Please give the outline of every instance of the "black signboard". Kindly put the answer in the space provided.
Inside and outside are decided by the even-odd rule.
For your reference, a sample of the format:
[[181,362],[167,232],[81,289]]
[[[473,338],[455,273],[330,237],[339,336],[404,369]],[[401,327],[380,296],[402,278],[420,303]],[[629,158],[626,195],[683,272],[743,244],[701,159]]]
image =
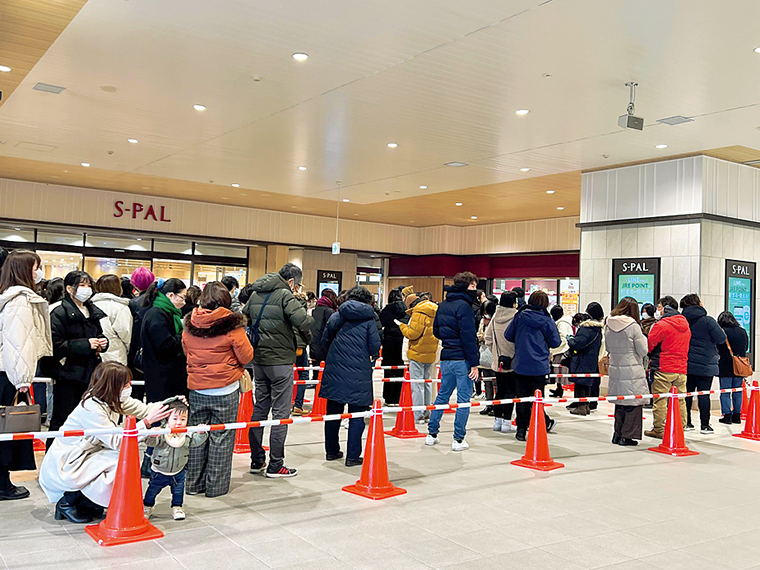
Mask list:
[[740,325],[746,330],[749,339],[748,348],[750,359],[754,364],[755,304],[755,285],[756,263],[727,259],[725,267],[725,310],[732,313]]
[[612,307],[614,308],[623,297],[631,297],[637,300],[640,306],[646,303],[655,304],[659,298],[660,292],[660,258],[625,258],[612,260]]
[[332,289],[337,296],[341,292],[342,276],[342,271],[317,270],[317,295],[321,296],[323,290],[327,288]]

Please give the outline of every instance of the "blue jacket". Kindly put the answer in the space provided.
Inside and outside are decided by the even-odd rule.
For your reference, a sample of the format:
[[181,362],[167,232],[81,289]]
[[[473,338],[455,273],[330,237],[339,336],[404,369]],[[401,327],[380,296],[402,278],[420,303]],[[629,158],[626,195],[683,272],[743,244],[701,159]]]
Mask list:
[[513,369],[515,373],[525,376],[542,376],[548,374],[550,370],[549,352],[550,348],[557,348],[561,343],[558,330],[556,325],[547,311],[541,307],[527,304],[524,309],[518,312],[504,333],[507,341],[515,343],[515,356],[513,360]]
[[[599,321],[589,320],[583,322],[577,327],[576,334],[568,339],[568,347],[574,351],[570,364],[569,372],[574,374],[599,373],[598,363],[603,339],[603,324]],[[600,378],[575,378],[574,383],[589,386],[600,383]]]
[[441,361],[466,361],[470,368],[479,366],[479,351],[475,318],[472,307],[473,297],[465,290],[448,287],[445,301],[439,305],[433,325],[433,333],[435,337],[441,340],[443,347],[441,354]]
[[322,336],[322,346],[328,351],[320,391],[321,397],[338,402],[360,406],[371,406],[373,401],[372,368],[371,358],[380,352],[381,342],[376,323],[374,310],[370,305],[354,300],[347,300],[329,319]]
[[719,375],[719,355],[717,345],[725,343],[726,335],[714,319],[708,315],[705,309],[700,306],[693,305],[684,307],[682,314],[688,322],[691,332],[691,338],[689,346],[687,374],[713,377]]

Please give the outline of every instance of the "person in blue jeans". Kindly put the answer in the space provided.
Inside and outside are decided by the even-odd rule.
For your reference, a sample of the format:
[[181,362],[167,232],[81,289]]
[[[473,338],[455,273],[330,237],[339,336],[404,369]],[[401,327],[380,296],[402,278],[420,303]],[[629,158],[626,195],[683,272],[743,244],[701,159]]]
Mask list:
[[[473,383],[478,377],[479,351],[473,303],[476,298],[478,277],[470,272],[462,272],[455,275],[453,286],[446,288],[446,300],[439,305],[433,324],[433,335],[442,341],[443,348],[441,354],[441,383],[435,405],[447,404],[454,390],[456,390],[458,403],[468,403],[473,392]],[[452,446],[452,451],[464,451],[470,446],[464,440],[470,411],[469,407],[456,408]],[[443,410],[436,410],[431,413],[425,445],[432,446],[439,443],[438,435]]]
[[[738,322],[732,313],[725,311],[719,315],[717,322],[726,334],[727,342],[718,345],[719,359],[719,380],[721,389],[737,388],[742,387],[744,379],[735,375],[733,367],[733,355],[742,357],[746,356],[748,345],[748,336],[746,331]],[[720,399],[722,416],[718,421],[723,424],[741,424],[742,392],[720,394]]]

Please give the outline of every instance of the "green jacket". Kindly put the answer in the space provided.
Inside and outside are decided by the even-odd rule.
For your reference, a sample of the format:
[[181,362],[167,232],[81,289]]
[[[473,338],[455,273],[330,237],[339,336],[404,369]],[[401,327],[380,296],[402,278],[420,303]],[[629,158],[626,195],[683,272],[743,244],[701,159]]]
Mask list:
[[288,284],[278,273],[268,273],[254,282],[252,294],[242,312],[247,316],[251,325],[256,321],[267,294],[272,293],[263,312],[259,327],[259,344],[254,350],[254,363],[262,366],[289,365],[295,364],[297,343],[295,328],[309,340],[312,321],[305,308],[292,293]]

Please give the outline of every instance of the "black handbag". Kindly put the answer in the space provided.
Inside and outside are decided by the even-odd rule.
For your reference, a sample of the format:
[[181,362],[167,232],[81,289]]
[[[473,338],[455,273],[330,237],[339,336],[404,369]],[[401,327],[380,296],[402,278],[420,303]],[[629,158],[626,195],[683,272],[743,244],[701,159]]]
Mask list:
[[0,433],[14,433],[37,432],[41,431],[41,410],[40,405],[31,405],[28,392],[24,394],[17,392],[14,398],[13,405],[9,406],[0,406]]

